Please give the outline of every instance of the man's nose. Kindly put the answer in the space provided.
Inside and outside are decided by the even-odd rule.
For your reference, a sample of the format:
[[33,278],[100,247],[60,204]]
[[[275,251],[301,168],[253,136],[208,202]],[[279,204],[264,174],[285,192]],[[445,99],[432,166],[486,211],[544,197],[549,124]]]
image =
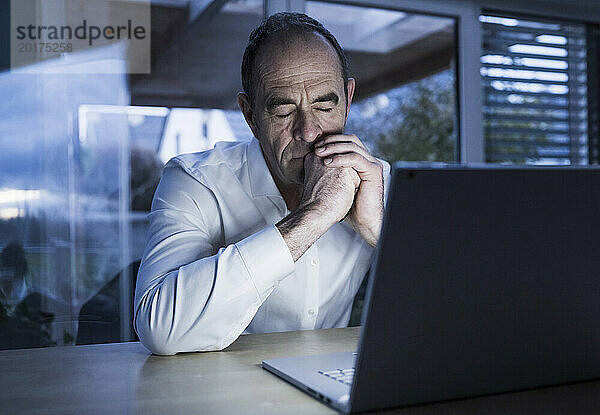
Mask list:
[[294,139],[301,140],[310,143],[316,140],[322,134],[322,130],[317,120],[310,110],[306,111],[298,111],[298,115],[295,120],[294,129],[293,133]]

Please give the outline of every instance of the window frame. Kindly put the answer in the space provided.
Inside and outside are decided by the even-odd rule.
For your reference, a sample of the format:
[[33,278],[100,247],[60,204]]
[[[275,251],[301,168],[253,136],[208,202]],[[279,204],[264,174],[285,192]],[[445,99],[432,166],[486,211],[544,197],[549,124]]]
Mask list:
[[[585,28],[586,33],[583,37],[588,41],[589,29],[590,24],[577,20],[555,17],[551,18],[546,16],[535,15],[502,11],[495,9],[483,9],[482,15],[502,16],[506,18],[543,23],[567,25],[579,25]],[[569,128],[565,133],[569,138],[568,144],[571,148],[580,146],[588,148],[588,155],[583,157],[575,155],[571,152],[568,157],[570,161],[569,165],[579,165],[592,164],[592,148],[593,142],[590,129],[588,127],[587,138],[587,143],[581,145],[573,141],[574,137],[573,127],[573,114],[569,104],[565,109],[569,112],[569,120],[564,122],[568,123]],[[587,104],[586,109],[587,125],[591,122],[592,106],[596,100],[592,98],[595,96],[590,93],[593,82],[590,84],[590,67],[589,44],[586,44],[587,55],[585,60],[587,69],[581,72],[586,74],[587,78],[586,82],[587,86],[586,88]],[[570,79],[578,70],[567,69],[562,72],[569,75],[570,80],[565,83],[570,89],[573,88],[572,82],[578,82]],[[563,96],[569,100],[575,99],[580,95],[576,92],[573,93],[569,92]],[[565,60],[569,62],[569,68],[571,68],[572,61],[571,52],[569,52],[569,56],[556,58]],[[557,156],[556,159],[567,159],[567,156]],[[488,162],[493,163],[504,162],[500,159],[495,161]],[[569,43],[565,48],[574,48]],[[498,119],[492,116],[491,119],[498,122]],[[516,29],[517,32],[528,29]],[[556,157],[548,156],[543,156],[551,159]],[[544,69],[530,69],[534,70],[544,71]],[[516,147],[522,144],[515,142]],[[482,63],[482,67],[490,66]],[[511,27],[503,29],[510,31]],[[560,162],[553,165],[563,165]],[[482,38],[482,43],[487,39]],[[580,162],[585,159],[585,164]],[[486,140],[484,130],[484,141]],[[506,120],[511,120],[509,116]],[[556,147],[561,147],[558,143]],[[484,50],[483,54],[487,53]]]

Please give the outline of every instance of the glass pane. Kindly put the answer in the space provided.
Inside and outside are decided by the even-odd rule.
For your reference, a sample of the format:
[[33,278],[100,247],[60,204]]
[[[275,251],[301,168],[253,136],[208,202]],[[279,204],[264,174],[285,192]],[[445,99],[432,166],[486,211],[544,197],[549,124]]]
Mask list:
[[478,19],[482,22],[483,42],[481,61],[481,69],[484,103],[484,119],[487,161],[508,164],[588,164],[586,33],[584,25],[553,21],[526,19],[493,15],[483,15]]
[[[148,211],[165,162],[178,153],[210,149],[216,141],[250,139],[251,134],[236,104],[236,93],[242,89],[239,74],[243,51],[250,30],[259,24],[262,17],[262,0],[239,0],[227,2],[217,12],[207,7],[211,2],[178,1],[152,3],[153,26],[152,31],[153,68],[151,74],[123,74],[124,49],[109,51],[94,48],[69,60],[50,60],[37,64],[34,71],[27,67],[0,73],[0,93],[11,98],[0,103],[0,275],[0,349],[136,340],[132,325],[134,283],[145,244]],[[103,64],[115,64],[114,74],[89,74],[100,58]],[[183,33],[196,18],[206,23],[194,26],[194,39],[186,40]],[[185,50],[185,59],[178,59],[178,48]]]
[[[12,348],[72,344],[76,338],[79,308],[105,280],[115,273],[129,259],[120,254],[125,246],[127,228],[120,225],[120,183],[129,173],[127,164],[121,163],[122,150],[116,143],[127,142],[127,124],[117,122],[111,126],[111,134],[93,137],[97,154],[81,143],[77,134],[78,111],[81,104],[124,105],[128,99],[126,74],[102,75],[89,75],[83,72],[67,74],[54,73],[56,62],[49,61],[38,65],[34,74],[19,70],[0,73],[0,91],[11,100],[2,100],[0,154],[0,228],[1,274],[0,303],[0,348]],[[96,54],[92,51],[83,55],[80,70],[87,60],[93,64]]]
[[391,162],[399,160],[424,161],[457,161],[457,127],[456,82],[454,66],[455,58],[455,20],[451,18],[411,13],[401,11],[308,1],[306,5],[307,14],[322,22],[336,37],[347,54],[350,62],[351,75],[356,79],[357,85],[353,103],[346,128],[347,132],[356,134],[376,155]]

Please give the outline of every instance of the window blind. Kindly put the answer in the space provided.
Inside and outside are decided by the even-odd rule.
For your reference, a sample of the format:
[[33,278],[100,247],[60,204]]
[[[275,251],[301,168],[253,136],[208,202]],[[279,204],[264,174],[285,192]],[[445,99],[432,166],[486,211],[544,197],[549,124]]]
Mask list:
[[586,26],[582,24],[524,18],[487,13],[480,16],[483,38],[480,70],[484,97],[483,110],[486,158],[487,162],[538,164],[588,164],[588,135],[586,37]]

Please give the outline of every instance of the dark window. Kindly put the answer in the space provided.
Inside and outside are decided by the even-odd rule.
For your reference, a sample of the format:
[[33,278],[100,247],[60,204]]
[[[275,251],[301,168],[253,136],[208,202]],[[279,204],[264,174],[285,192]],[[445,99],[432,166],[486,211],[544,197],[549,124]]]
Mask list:
[[487,13],[480,16],[483,38],[481,69],[484,102],[483,111],[486,152],[486,160],[490,162],[540,164],[588,164],[588,108],[586,26],[582,24],[509,16]]

